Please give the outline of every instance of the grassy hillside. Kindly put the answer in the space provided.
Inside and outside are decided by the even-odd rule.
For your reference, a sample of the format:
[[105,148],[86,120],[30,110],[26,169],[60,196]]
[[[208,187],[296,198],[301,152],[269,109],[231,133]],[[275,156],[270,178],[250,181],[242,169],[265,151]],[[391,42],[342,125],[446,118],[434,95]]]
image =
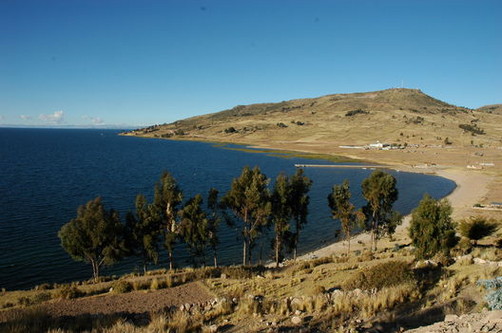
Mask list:
[[482,112],[486,112],[488,113],[502,115],[502,104],[492,104],[494,105],[489,105],[478,108],[477,110]]
[[276,142],[316,143],[342,145],[353,144],[366,144],[376,141],[400,144],[443,144],[448,141],[457,146],[468,146],[478,144],[499,146],[502,132],[502,115],[497,112],[487,112],[484,108],[476,110],[459,107],[443,102],[414,89],[389,89],[381,91],[362,93],[329,95],[316,98],[299,99],[274,103],[240,105],[228,110],[177,121],[171,124],[157,125],[130,132],[131,135],[180,139],[192,139],[247,143]]

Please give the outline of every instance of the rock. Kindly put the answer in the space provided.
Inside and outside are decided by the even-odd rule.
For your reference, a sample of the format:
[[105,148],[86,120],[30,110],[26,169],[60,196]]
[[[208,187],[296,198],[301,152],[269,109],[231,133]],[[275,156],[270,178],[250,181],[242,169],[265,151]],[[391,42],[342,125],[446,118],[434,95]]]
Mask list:
[[502,323],[502,310],[492,310],[491,312],[490,310],[485,318],[485,322],[500,323]]
[[220,275],[221,280],[222,279],[227,279],[228,278],[227,274],[223,273]]
[[453,322],[455,321],[460,318],[457,315],[453,314],[447,314],[444,319],[445,322]]
[[218,325],[214,324],[208,327],[208,332],[211,333],[215,333],[217,332],[219,328]]
[[297,325],[303,324],[302,323],[303,321],[301,317],[297,316],[293,316],[291,319],[292,324]]

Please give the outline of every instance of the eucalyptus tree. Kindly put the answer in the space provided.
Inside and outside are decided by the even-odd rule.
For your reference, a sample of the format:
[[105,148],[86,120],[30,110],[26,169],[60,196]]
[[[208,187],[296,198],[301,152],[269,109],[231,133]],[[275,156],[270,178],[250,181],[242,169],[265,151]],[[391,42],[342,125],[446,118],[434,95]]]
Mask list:
[[180,236],[188,247],[194,268],[197,266],[197,258],[202,258],[202,263],[204,263],[204,250],[208,242],[208,221],[206,213],[202,210],[202,204],[203,200],[201,195],[197,194],[196,196],[188,200],[179,212],[180,217],[179,230],[179,234]]
[[100,269],[103,265],[110,265],[118,261],[125,255],[126,251],[124,241],[124,235],[123,226],[120,221],[118,213],[112,209],[106,211],[99,196],[78,208],[76,217],[61,227],[58,233],[62,246],[65,250],[74,260],[91,263],[94,281],[98,280]]
[[127,247],[131,255],[138,256],[141,260],[144,273],[146,273],[148,264],[151,263],[157,264],[159,257],[159,241],[161,229],[161,213],[158,207],[153,204],[149,204],[144,196],[140,194],[136,196],[135,207],[135,213],[129,212],[126,216],[126,239]]
[[251,261],[251,248],[259,235],[262,227],[267,224],[267,220],[271,210],[270,197],[269,191],[267,187],[269,180],[261,171],[258,166],[251,170],[248,166],[246,166],[239,177],[233,179],[230,190],[225,195],[222,199],[222,203],[225,208],[230,209],[233,213],[242,223],[243,251],[243,265],[248,265]]
[[273,242],[274,252],[274,256],[276,267],[278,267],[280,261],[283,257],[282,252],[286,239],[289,234],[290,225],[289,223],[292,217],[292,188],[290,180],[285,174],[282,173],[277,176],[272,193],[271,198],[272,209],[271,214],[271,220],[274,226],[274,230],[275,234]]
[[220,222],[218,196],[219,193],[217,189],[211,188],[208,194],[207,207],[209,211],[208,220],[207,232],[208,242],[212,250],[214,267],[218,267],[217,254],[217,249],[219,244],[218,231],[218,227]]
[[455,225],[451,218],[452,209],[450,203],[445,199],[441,200],[437,200],[425,194],[418,207],[412,211],[412,216],[409,228],[409,235],[415,248],[416,257],[422,259],[428,259],[432,257],[437,253],[442,252],[447,256],[451,248],[455,246],[458,240],[455,234]]
[[397,225],[401,223],[402,219],[401,215],[393,209],[393,204],[398,198],[398,191],[396,185],[396,179],[390,174],[377,169],[367,178],[362,183],[362,193],[367,202],[363,209],[365,216],[367,229],[371,230],[372,249],[376,251],[378,239],[383,235],[392,235],[395,231]]
[[333,218],[339,220],[341,224],[341,229],[348,244],[347,251],[348,256],[350,253],[350,244],[351,232],[358,224],[362,224],[364,221],[364,215],[361,210],[356,210],[355,206],[351,202],[351,195],[349,182],[348,180],[344,180],[343,184],[334,186],[331,193],[328,196],[328,204],[331,209]]
[[159,208],[161,214],[161,218],[163,226],[164,240],[164,246],[168,252],[169,266],[170,270],[172,270],[174,266],[173,250],[179,235],[177,216],[178,217],[179,206],[183,199],[183,194],[176,181],[172,175],[169,172],[165,171],[158,182],[155,187],[154,202],[155,206]]
[[295,260],[297,256],[297,251],[300,235],[300,231],[307,222],[308,210],[308,206],[310,201],[309,192],[313,181],[306,176],[305,177],[303,169],[297,169],[294,175],[290,177],[291,195],[291,201],[292,217],[294,221],[295,229],[291,232],[292,238],[290,245],[293,251],[293,256]]

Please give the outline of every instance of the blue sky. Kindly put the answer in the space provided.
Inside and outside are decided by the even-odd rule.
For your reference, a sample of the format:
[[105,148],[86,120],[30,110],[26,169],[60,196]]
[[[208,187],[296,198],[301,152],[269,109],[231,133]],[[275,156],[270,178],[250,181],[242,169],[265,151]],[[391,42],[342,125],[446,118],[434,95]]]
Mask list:
[[196,115],[220,111],[241,104],[271,102],[330,94],[369,91],[398,87],[418,88],[432,96],[453,104],[474,108],[488,104],[502,103],[502,1],[422,0],[282,0],[166,0],[162,1],[146,0],[0,0],[0,125],[49,126],[104,126],[119,125],[138,126],[169,122]]

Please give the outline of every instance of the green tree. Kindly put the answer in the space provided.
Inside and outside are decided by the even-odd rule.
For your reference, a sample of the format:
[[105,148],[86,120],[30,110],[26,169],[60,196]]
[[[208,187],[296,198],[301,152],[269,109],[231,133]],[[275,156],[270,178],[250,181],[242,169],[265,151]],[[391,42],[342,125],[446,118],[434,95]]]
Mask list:
[[65,250],[74,260],[87,262],[91,264],[93,272],[93,277],[96,282],[98,278],[101,266],[110,265],[121,259],[125,253],[125,248],[123,236],[123,226],[120,222],[118,213],[113,210],[106,211],[99,196],[84,205],[80,206],[77,211],[77,217],[62,226],[58,234],[62,246]]
[[237,178],[233,179],[230,189],[221,200],[224,207],[231,210],[234,214],[242,223],[243,251],[243,265],[248,265],[251,261],[251,248],[259,235],[262,227],[266,224],[271,208],[269,197],[268,179],[257,166],[252,170],[247,166],[243,168],[241,175]]
[[338,219],[341,224],[342,231],[348,244],[347,255],[350,255],[350,244],[351,232],[356,226],[364,221],[364,215],[361,210],[357,211],[354,205],[350,202],[351,198],[350,186],[348,180],[344,180],[343,184],[334,186],[331,193],[328,196],[328,203],[334,219]]
[[208,220],[206,214],[202,208],[202,202],[203,200],[201,195],[197,194],[196,196],[188,200],[184,207],[178,212],[181,218],[179,226],[179,234],[188,246],[194,268],[197,266],[197,258],[202,258],[202,263],[204,263],[204,250],[208,242]]
[[290,178],[291,188],[291,199],[292,217],[294,221],[295,229],[292,233],[292,238],[290,246],[293,251],[293,258],[296,259],[297,255],[297,251],[300,235],[300,231],[307,222],[308,210],[308,206],[310,201],[309,192],[312,184],[312,180],[305,176],[303,169],[297,169],[294,175]]
[[169,172],[165,171],[162,175],[160,180],[155,187],[154,204],[158,207],[161,212],[161,217],[164,228],[164,246],[168,252],[169,266],[170,270],[172,270],[174,266],[174,259],[173,255],[174,247],[178,238],[178,227],[177,218],[179,207],[183,199],[183,194],[174,178]]
[[366,228],[372,231],[371,238],[374,251],[377,247],[377,242],[380,237],[384,235],[392,235],[395,231],[397,225],[401,223],[402,217],[399,213],[393,210],[393,204],[398,198],[398,191],[396,185],[396,179],[390,174],[376,169],[368,178],[364,179],[361,186],[363,197],[367,200],[367,204],[363,208],[363,212],[366,218]]
[[276,179],[271,197],[272,210],[271,216],[271,220],[274,226],[275,237],[273,242],[274,252],[274,257],[277,268],[283,257],[282,252],[284,245],[285,238],[287,237],[290,225],[289,225],[292,215],[292,207],[291,203],[292,195],[292,189],[291,182],[285,174],[281,173]]
[[416,257],[422,259],[428,259],[433,257],[436,253],[441,252],[448,255],[451,248],[455,246],[458,240],[455,234],[455,225],[451,218],[452,208],[448,201],[445,199],[439,201],[425,194],[418,207],[413,210],[412,217],[409,228],[409,235],[415,248]]
[[208,199],[207,208],[209,209],[210,213],[208,217],[208,235],[207,233],[209,244],[213,253],[213,259],[214,267],[218,267],[217,254],[217,250],[219,243],[218,232],[218,228],[220,221],[219,211],[218,196],[219,193],[217,189],[211,188],[208,194]]
[[135,207],[135,213],[129,212],[126,216],[126,243],[131,255],[138,256],[141,260],[143,267],[144,273],[146,273],[148,264],[151,263],[157,264],[159,257],[159,238],[161,230],[161,215],[158,207],[153,204],[148,204],[146,198],[140,194],[136,196]]

